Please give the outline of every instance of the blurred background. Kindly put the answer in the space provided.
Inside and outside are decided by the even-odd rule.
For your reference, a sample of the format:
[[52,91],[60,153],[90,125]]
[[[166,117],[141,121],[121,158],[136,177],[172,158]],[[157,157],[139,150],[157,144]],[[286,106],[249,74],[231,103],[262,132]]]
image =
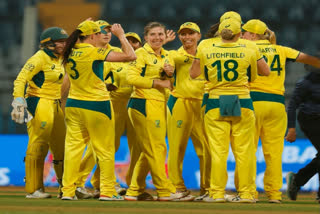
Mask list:
[[[45,29],[52,26],[58,26],[63,28],[70,34],[80,22],[90,17],[96,20],[102,19],[112,23],[121,23],[126,32],[133,31],[142,36],[144,26],[151,21],[158,21],[163,23],[170,29],[177,31],[181,24],[188,21],[197,22],[204,36],[211,25],[219,21],[219,17],[225,12],[231,10],[239,12],[244,22],[254,18],[262,19],[272,30],[276,32],[278,44],[291,47],[312,55],[316,54],[320,41],[320,0],[228,0],[224,1],[218,0],[117,0],[110,1],[106,0],[0,0],[0,140],[1,145],[0,160],[0,186],[16,185],[23,186],[24,168],[23,160],[28,141],[26,125],[19,125],[12,122],[10,114],[12,109],[11,104],[12,100],[13,82],[27,59],[38,50],[40,33]],[[283,153],[283,179],[284,183],[282,190],[286,190],[285,176],[288,171],[295,171],[308,163],[315,156],[316,151],[307,139],[299,139],[293,145],[286,141]],[[198,161],[191,142],[189,142],[184,161],[185,167],[183,173],[187,187],[193,189],[198,189],[200,176]],[[125,176],[130,163],[130,155],[127,144],[127,138],[122,136],[120,148],[116,155],[115,169],[117,178],[120,184],[125,186]],[[288,63],[286,70],[286,102],[288,102],[296,82],[305,74],[304,67],[298,63]],[[52,156],[50,152],[46,159],[44,179],[46,186],[58,186],[52,166]],[[257,190],[263,190],[263,178],[265,163],[260,143],[257,154]],[[230,150],[228,160],[228,179],[227,189],[234,189],[233,179],[235,163],[233,155]],[[306,191],[316,191],[319,186],[318,180],[315,176],[311,181],[302,188]],[[168,49],[176,49],[180,47],[180,43],[177,39],[164,47]],[[153,188],[152,181],[149,174],[146,182],[148,188]],[[119,43],[114,36],[110,43],[118,47]],[[298,137],[303,138],[303,134],[298,130]]]
[[[188,20],[198,23],[204,36],[210,26],[219,21],[219,17],[228,10],[233,10],[240,13],[244,22],[257,17],[267,23],[268,27],[276,32],[278,44],[288,46],[310,54],[314,55],[320,42],[320,13],[319,0],[271,0],[267,1],[253,0],[247,0],[245,4],[243,0],[230,0],[226,1],[216,0],[164,0],[160,1],[148,0],[116,0],[112,1],[102,0],[0,0],[0,7],[0,86],[0,133],[5,134],[17,133],[22,134],[26,133],[26,126],[13,123],[10,117],[12,97],[13,82],[26,60],[38,50],[40,33],[48,27],[57,26],[64,28],[68,33],[72,32],[79,23],[89,17],[106,20],[110,23],[121,23],[126,32],[133,31],[142,36],[144,26],[151,21],[158,21],[164,23],[168,28],[177,31],[180,25]],[[303,66],[297,63],[289,63],[286,69],[287,73],[286,86],[286,101],[288,102],[296,81],[305,74]],[[168,49],[177,49],[180,45],[178,38],[176,40],[164,46]],[[115,37],[111,41],[111,45],[120,45]],[[298,137],[303,137],[300,131]]]

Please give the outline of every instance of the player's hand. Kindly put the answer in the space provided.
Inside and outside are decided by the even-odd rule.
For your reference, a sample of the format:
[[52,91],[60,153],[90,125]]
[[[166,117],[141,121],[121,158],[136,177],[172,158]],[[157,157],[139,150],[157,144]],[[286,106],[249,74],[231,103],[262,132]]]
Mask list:
[[27,116],[28,117],[26,109],[27,109],[27,104],[24,98],[20,97],[18,97],[14,99],[12,103],[13,111],[12,109],[11,116],[12,120],[16,122],[16,123],[23,124],[24,122],[28,122]]
[[118,89],[115,85],[111,84],[106,84],[106,87],[108,91],[114,91]]
[[164,68],[163,69],[167,76],[169,77],[173,77],[174,71],[174,67],[171,65],[167,63],[164,63]]
[[166,32],[166,36],[167,36],[164,42],[164,44],[165,44],[174,40],[175,40],[176,36],[175,32],[172,30],[167,30]]
[[120,36],[124,36],[125,34],[123,29],[121,25],[116,23],[112,25],[110,29],[112,33],[113,34],[117,37],[119,38]]
[[289,141],[291,143],[295,141],[296,139],[296,129],[294,128],[289,128],[288,131],[286,138],[285,136],[286,141]]
[[164,88],[168,88],[171,92],[173,89],[173,87],[170,81],[171,80],[153,80],[153,88],[161,89]]

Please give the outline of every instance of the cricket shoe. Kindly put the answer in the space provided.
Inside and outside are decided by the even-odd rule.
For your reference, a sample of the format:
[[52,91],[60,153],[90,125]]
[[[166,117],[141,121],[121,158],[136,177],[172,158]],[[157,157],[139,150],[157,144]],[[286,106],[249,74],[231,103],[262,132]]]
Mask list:
[[26,198],[38,199],[51,198],[51,195],[49,193],[45,193],[42,189],[39,189],[34,192],[30,194],[28,194],[27,193]]
[[62,196],[61,200],[66,200],[71,201],[71,200],[75,201],[73,200],[78,200],[77,196],[76,195],[72,197],[70,196]]
[[268,202],[270,203],[281,204],[282,203],[281,200],[277,199],[269,199]]
[[77,187],[75,193],[77,197],[77,198],[82,199],[88,199],[93,197],[92,193],[88,192],[88,190],[84,187]]
[[253,199],[243,198],[241,198],[238,194],[237,196],[233,198],[230,202],[235,203],[256,203],[255,199],[251,198]]
[[184,191],[178,191],[175,193],[170,193],[170,196],[158,196],[157,199],[159,201],[174,201],[174,200],[182,198],[188,196],[190,193],[190,191],[186,190]]
[[226,199],[224,198],[218,198],[214,199],[214,198],[208,196],[208,197],[203,198],[204,203],[205,202],[212,203],[225,203],[226,201]]
[[100,194],[99,200],[102,201],[122,201],[125,199],[121,196],[117,195],[118,196],[113,195],[112,197],[101,195]]
[[115,185],[115,188],[118,195],[123,196],[125,195],[127,190],[126,189],[121,187],[120,184],[116,184],[118,185]]
[[205,199],[203,198],[209,197],[209,193],[207,191],[206,193],[195,198],[194,201],[202,201]]
[[94,189],[94,191],[92,195],[93,195],[93,198],[99,198],[100,196],[100,189]]
[[130,201],[153,201],[154,199],[152,195],[146,192],[145,192],[137,196],[135,196],[125,195],[124,198],[125,200]]

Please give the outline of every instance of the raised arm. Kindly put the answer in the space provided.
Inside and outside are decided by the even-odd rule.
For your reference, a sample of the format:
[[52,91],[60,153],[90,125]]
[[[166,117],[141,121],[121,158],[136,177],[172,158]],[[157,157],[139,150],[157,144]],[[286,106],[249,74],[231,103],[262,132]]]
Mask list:
[[106,61],[115,62],[121,62],[134,61],[136,58],[135,52],[125,36],[124,30],[123,29],[120,24],[113,24],[111,28],[111,31],[120,41],[122,49],[123,52],[113,52],[115,51],[110,52],[106,59]]

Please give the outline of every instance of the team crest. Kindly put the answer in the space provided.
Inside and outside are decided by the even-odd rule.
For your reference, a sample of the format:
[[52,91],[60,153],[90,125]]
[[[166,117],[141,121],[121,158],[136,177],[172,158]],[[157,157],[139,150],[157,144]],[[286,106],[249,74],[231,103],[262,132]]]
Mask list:
[[29,71],[32,71],[35,67],[36,66],[30,63],[28,63],[24,66],[24,70],[25,69]]
[[160,128],[160,120],[155,120],[155,124],[156,128]]
[[189,60],[189,57],[187,57],[184,61],[186,64]]
[[157,64],[157,59],[156,59],[152,62],[155,64]]
[[46,121],[42,121],[40,127],[42,129],[44,129],[47,123]]
[[116,70],[118,72],[119,72],[124,68],[122,67],[121,67]]
[[60,32],[61,34],[68,35],[64,29],[63,28]]
[[55,69],[55,65],[54,63],[51,67],[51,70],[54,70]]
[[181,128],[183,121],[182,120],[178,120],[177,123],[177,128]]

